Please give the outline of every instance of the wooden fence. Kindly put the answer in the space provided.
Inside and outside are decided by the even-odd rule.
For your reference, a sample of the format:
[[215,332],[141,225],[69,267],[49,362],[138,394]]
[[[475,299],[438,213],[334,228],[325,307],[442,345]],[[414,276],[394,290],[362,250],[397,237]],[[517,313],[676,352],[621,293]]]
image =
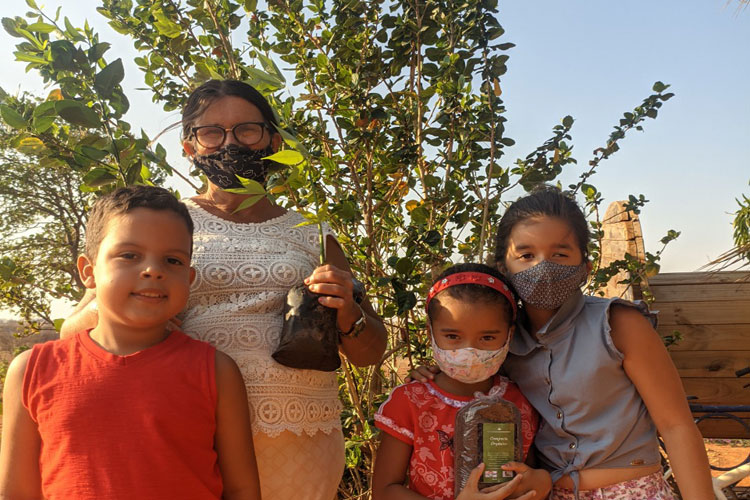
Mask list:
[[[670,353],[682,380],[686,394],[699,397],[698,402],[705,404],[738,405],[750,405],[750,376],[735,378],[735,371],[750,365],[750,270],[743,272],[700,272],[659,274],[648,279],[648,286],[655,299],[650,308],[659,312],[659,332],[664,338],[678,334],[682,339],[670,347]],[[613,202],[606,212],[602,248],[603,264],[622,258],[625,252],[643,259],[643,240],[638,215],[624,211],[622,202]],[[747,437],[746,431],[736,422],[706,421],[699,426],[705,437]],[[641,289],[616,285],[624,276],[616,276],[606,289],[607,296],[621,296],[631,300],[641,298]],[[750,423],[750,413],[739,415]]]
[[[750,405],[750,377],[736,378],[735,371],[750,365],[750,272],[696,273],[669,273],[656,275],[648,280],[649,287],[655,298],[652,308],[659,311],[659,333],[663,336],[674,335],[677,331],[682,338],[669,349],[680,375],[687,394],[697,396],[701,404]],[[701,424],[701,430],[706,437],[743,437],[744,431],[740,425],[732,422],[707,421]],[[750,412],[742,415],[749,422]]]

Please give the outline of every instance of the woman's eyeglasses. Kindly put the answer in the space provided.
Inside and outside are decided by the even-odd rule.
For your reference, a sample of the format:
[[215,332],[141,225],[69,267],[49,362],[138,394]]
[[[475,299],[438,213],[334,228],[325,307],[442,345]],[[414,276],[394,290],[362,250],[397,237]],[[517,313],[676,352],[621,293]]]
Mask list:
[[225,141],[227,132],[231,131],[236,141],[244,146],[251,146],[256,144],[262,140],[267,125],[263,122],[244,122],[236,125],[230,128],[225,128],[213,125],[194,127],[192,129],[192,134],[200,145],[206,148],[216,148],[221,146]]

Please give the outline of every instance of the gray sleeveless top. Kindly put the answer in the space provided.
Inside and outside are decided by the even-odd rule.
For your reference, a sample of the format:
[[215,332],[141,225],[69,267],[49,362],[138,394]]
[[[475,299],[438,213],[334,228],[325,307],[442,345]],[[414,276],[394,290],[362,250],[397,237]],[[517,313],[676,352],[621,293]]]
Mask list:
[[511,343],[509,356],[504,365],[508,374],[544,419],[534,440],[545,468],[550,469],[553,481],[569,473],[578,490],[578,470],[593,468],[614,468],[647,466],[659,463],[660,457],[655,426],[637,390],[622,367],[623,355],[615,346],[610,335],[609,313],[612,303],[635,307],[655,324],[655,315],[649,313],[645,304],[576,294],[564,304],[556,314],[538,333],[536,339],[519,324]]

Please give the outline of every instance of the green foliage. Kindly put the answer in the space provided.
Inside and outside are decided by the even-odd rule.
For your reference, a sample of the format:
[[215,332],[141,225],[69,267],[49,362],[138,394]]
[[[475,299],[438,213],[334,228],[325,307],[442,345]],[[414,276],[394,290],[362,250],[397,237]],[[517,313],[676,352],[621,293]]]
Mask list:
[[24,153],[32,150],[38,161],[73,171],[84,177],[86,189],[90,191],[110,190],[115,186],[136,183],[159,183],[171,170],[166,162],[163,149],[154,153],[148,150],[149,139],[142,133],[138,137],[131,132],[131,126],[121,118],[130,106],[121,86],[124,71],[121,59],[109,62],[104,57],[111,44],[99,41],[99,36],[87,24],[82,28],[75,28],[66,17],[60,24],[59,11],[52,19],[33,3],[29,2],[32,11],[27,14],[28,20],[20,17],[2,19],[3,26],[10,35],[21,39],[15,54],[17,60],[28,62],[26,69],[37,71],[45,83],[52,84],[54,89],[45,100],[39,101],[5,97],[0,107],[0,115],[5,123],[14,130],[13,146]]
[[736,248],[740,250],[742,258],[750,262],[750,197],[743,195],[742,200],[736,199],[739,207],[735,214],[735,218],[733,222],[733,235],[736,246]]
[[[348,466],[341,492],[344,498],[366,497],[376,447],[372,417],[384,394],[399,382],[396,366],[419,362],[429,351],[424,331],[423,299],[432,277],[455,259],[482,261],[491,249],[491,233],[500,218],[508,191],[518,187],[528,191],[541,182],[556,182],[563,170],[576,164],[571,145],[573,118],[567,115],[553,128],[549,139],[522,159],[508,160],[504,151],[515,143],[506,133],[501,81],[513,43],[504,41],[496,0],[476,1],[368,2],[361,0],[272,0],[257,9],[255,0],[177,0],[165,3],[142,0],[103,0],[98,10],[116,31],[131,38],[140,55],[135,60],[153,97],[166,111],[179,109],[192,89],[209,78],[238,78],[248,82],[269,97],[278,115],[285,144],[299,153],[284,151],[276,158],[289,167],[273,175],[266,189],[246,180],[241,191],[251,195],[248,205],[265,195],[301,212],[311,224],[324,220],[331,224],[389,331],[389,349],[381,366],[362,369],[344,363],[340,381]],[[39,103],[5,98],[0,109],[3,121],[13,129],[12,148],[78,174],[85,192],[106,190],[125,183],[158,183],[171,172],[162,149],[148,150],[148,138],[134,136],[122,118],[128,103],[120,85],[123,77],[122,62],[103,59],[109,46],[88,25],[77,29],[66,19],[51,19],[30,2],[30,16],[2,19],[5,30],[20,40],[15,56],[57,89]],[[603,147],[595,150],[588,169],[570,189],[583,198],[597,237],[591,251],[597,269],[602,230],[598,209],[604,198],[589,180],[603,161],[613,155],[630,129],[640,130],[673,95],[658,81],[651,95],[619,121]],[[594,289],[615,267],[646,275],[657,267],[660,251],[643,264],[627,258],[610,270],[597,270]],[[630,197],[629,207],[639,211],[646,202],[642,195]]]
[[[79,300],[83,288],[76,270],[76,260],[82,248],[82,236],[88,197],[79,189],[83,179],[82,174],[69,168],[65,162],[46,156],[40,140],[34,137],[14,136],[0,124],[0,191],[0,299],[0,306],[20,315],[25,323],[25,333],[38,332],[43,323],[53,323],[50,314],[50,299]],[[34,101],[6,97],[6,103],[19,109],[34,106]],[[33,141],[34,148],[28,145]]]

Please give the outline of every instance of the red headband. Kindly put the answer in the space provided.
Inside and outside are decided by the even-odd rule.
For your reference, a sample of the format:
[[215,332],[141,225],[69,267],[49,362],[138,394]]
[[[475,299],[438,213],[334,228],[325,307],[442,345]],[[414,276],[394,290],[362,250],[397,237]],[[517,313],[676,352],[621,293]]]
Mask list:
[[475,284],[489,287],[501,293],[508,301],[512,307],[514,321],[517,311],[517,304],[508,286],[499,279],[486,273],[476,272],[459,272],[448,276],[433,285],[429,290],[426,303],[426,307],[432,298],[442,291],[452,286],[466,284]]

